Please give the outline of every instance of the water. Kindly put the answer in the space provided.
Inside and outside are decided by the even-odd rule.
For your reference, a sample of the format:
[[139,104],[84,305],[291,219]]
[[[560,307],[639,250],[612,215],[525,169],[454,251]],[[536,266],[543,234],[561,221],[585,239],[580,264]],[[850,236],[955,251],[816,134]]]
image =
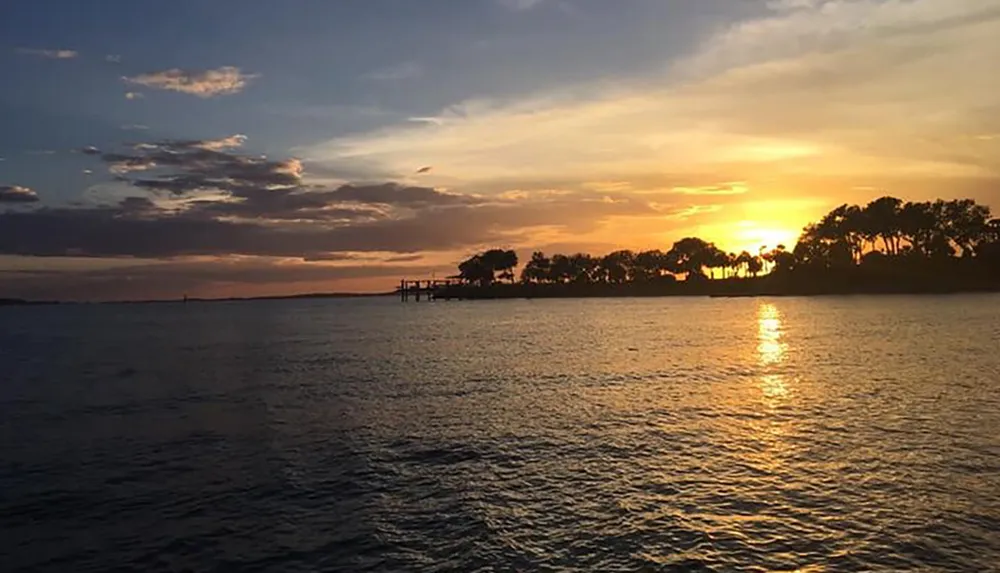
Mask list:
[[392,299],[17,308],[0,309],[0,562],[4,571],[986,571],[1000,568],[1000,296],[834,298],[578,300],[400,304]]

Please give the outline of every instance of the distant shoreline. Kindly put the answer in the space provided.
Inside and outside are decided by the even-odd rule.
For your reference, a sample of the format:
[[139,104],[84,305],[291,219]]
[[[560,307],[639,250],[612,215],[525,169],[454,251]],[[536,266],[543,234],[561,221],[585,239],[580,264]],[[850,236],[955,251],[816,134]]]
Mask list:
[[[444,301],[468,300],[620,298],[702,297],[712,298],[800,297],[874,295],[944,295],[1000,293],[1000,278],[969,281],[966,277],[942,276],[933,280],[913,281],[889,281],[853,276],[811,277],[806,281],[787,276],[766,275],[758,278],[734,278],[685,282],[606,284],[578,284],[496,283],[487,286],[455,285],[438,289],[432,298]],[[399,297],[399,291],[373,293],[315,293],[245,297],[203,298],[187,298],[188,303],[207,303],[329,299],[357,299]],[[185,299],[156,299],[89,302],[85,301],[53,301],[0,298],[0,307],[17,306],[160,304],[183,304]]]
[[315,293],[284,295],[271,295],[248,297],[236,297],[210,298],[194,297],[174,299],[152,299],[88,302],[90,301],[40,301],[8,298],[0,300],[0,307],[7,306],[36,306],[97,304],[104,305],[127,304],[148,304],[195,303],[232,302],[281,300],[336,299],[387,297],[396,295],[392,292],[380,292],[378,293]]

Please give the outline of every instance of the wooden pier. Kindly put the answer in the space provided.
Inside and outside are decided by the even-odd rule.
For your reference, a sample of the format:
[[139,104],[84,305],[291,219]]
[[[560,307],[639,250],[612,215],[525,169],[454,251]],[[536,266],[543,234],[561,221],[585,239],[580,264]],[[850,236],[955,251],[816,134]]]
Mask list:
[[455,278],[446,278],[448,279],[401,280],[398,290],[402,302],[408,302],[412,296],[417,303],[423,300],[432,301],[440,299],[438,295],[441,291],[449,287],[457,286],[463,284],[462,280]]

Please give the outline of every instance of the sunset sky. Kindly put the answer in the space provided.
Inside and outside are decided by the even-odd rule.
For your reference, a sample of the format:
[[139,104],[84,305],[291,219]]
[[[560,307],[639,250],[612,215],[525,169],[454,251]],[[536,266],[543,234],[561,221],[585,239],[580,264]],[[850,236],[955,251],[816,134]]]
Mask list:
[[89,300],[390,290],[401,279],[451,275],[457,261],[484,247],[516,248],[525,260],[532,250],[603,253],[620,248],[663,248],[685,236],[700,236],[730,251],[794,242],[802,226],[837,205],[889,194],[912,200],[969,197],[1000,209],[1000,0],[287,0],[174,0],[170,2],[37,0],[0,4],[0,297]]

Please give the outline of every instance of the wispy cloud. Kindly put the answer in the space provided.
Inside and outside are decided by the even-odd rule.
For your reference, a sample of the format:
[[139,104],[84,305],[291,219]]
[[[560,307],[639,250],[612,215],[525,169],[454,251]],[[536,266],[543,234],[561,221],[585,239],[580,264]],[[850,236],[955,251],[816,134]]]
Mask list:
[[143,99],[142,98],[144,97],[144,93],[138,92],[129,91],[125,93],[125,98],[129,100]]
[[831,0],[824,2],[781,2],[764,16],[721,31],[660,76],[586,86],[509,102],[473,101],[448,108],[436,115],[373,132],[341,137],[302,152],[316,162],[355,160],[382,167],[384,173],[410,173],[414,161],[436,166],[434,182],[460,188],[510,188],[513,183],[539,188],[609,179],[644,182],[655,187],[707,187],[734,180],[770,179],[768,189],[788,189],[791,181],[833,177],[954,179],[1000,177],[1000,168],[988,140],[974,139],[976,134],[1000,132],[1000,80],[983,54],[1000,53],[1000,0],[905,1]]
[[66,49],[45,49],[23,48],[18,48],[16,51],[20,54],[45,58],[52,59],[70,59],[77,58],[79,55],[78,51]]
[[203,140],[194,144],[194,147],[201,149],[212,151],[219,151],[238,148],[243,146],[247,140],[247,136],[242,134],[236,134],[224,138],[213,140]]
[[406,62],[370,72],[364,76],[366,79],[374,81],[396,81],[418,77],[423,74],[423,68],[418,64],[414,62]]
[[163,71],[122,78],[127,83],[144,86],[150,88],[179,92],[205,98],[239,93],[247,86],[249,82],[260,75],[245,73],[238,67],[226,66],[215,69],[196,71],[175,68]]
[[122,63],[122,56],[117,54],[109,54],[105,56],[105,61],[111,63]]
[[749,192],[749,188],[743,182],[734,182],[732,183],[715,186],[691,187],[676,187],[672,190],[677,193],[688,195],[741,195]]
[[501,5],[512,10],[519,11],[531,9],[541,4],[544,0],[497,0]]

